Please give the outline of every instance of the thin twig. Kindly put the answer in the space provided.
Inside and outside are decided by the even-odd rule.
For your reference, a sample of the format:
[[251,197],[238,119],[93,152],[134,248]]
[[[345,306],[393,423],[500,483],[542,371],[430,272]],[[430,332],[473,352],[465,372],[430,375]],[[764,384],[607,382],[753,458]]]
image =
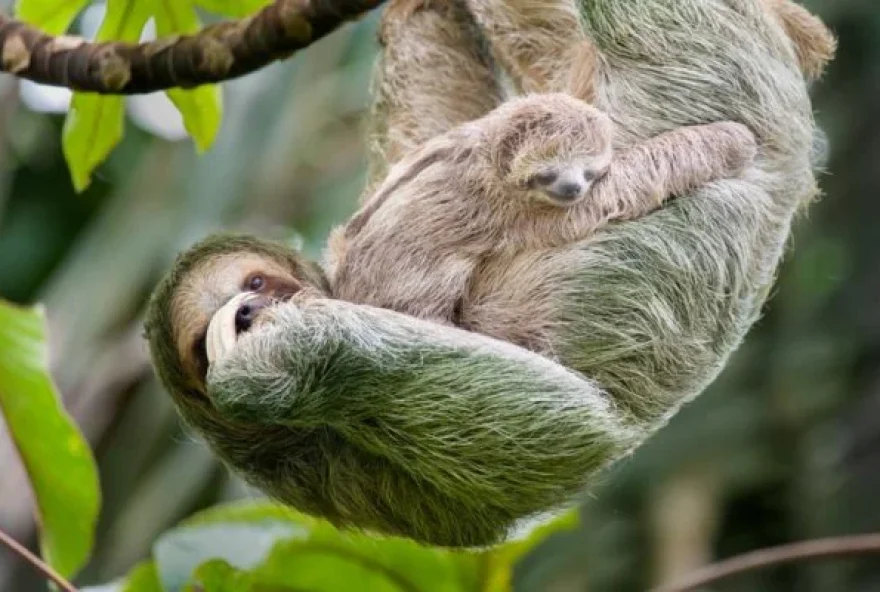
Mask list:
[[688,592],[734,575],[776,565],[812,559],[823,559],[872,554],[880,554],[880,533],[830,538],[802,542],[763,549],[741,555],[710,565],[693,573],[685,579],[668,586],[655,589],[654,592]]
[[78,592],[74,586],[39,558],[0,529],[0,542],[11,549],[15,553],[31,564],[34,568],[40,572],[48,579],[54,582],[58,587],[66,592]]

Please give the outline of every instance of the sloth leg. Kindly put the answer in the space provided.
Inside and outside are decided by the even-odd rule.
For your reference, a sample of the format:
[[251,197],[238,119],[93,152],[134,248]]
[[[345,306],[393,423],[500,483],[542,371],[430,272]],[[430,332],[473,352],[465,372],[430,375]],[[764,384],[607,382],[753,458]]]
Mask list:
[[574,0],[556,0],[541,2],[530,0],[467,0],[469,7],[491,43],[494,56],[507,70],[519,90],[526,93],[556,91],[567,91],[586,101],[592,101],[597,53],[595,47],[586,35],[580,19],[579,4]]
[[373,84],[374,102],[370,119],[370,170],[366,196],[386,176],[388,168],[422,143],[463,123],[484,116],[502,100],[486,41],[461,0],[392,0],[385,10],[380,29],[380,42],[384,49],[376,67]]

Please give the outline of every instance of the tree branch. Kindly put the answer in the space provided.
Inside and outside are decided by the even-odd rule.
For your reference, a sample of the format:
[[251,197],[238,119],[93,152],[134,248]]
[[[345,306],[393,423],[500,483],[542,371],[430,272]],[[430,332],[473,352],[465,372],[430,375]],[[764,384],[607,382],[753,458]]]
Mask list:
[[654,592],[688,592],[737,574],[781,564],[812,559],[826,559],[871,554],[880,554],[880,534],[863,535],[831,538],[803,542],[763,549],[731,558],[708,566],[692,574],[687,578],[672,585],[655,589]]
[[26,548],[0,529],[0,543],[6,546],[33,566],[37,570],[43,574],[46,578],[52,581],[62,590],[66,592],[77,592],[77,589],[69,582]]
[[356,18],[381,4],[385,0],[278,0],[249,18],[211,25],[192,35],[166,38],[140,44],[121,42],[90,43],[79,37],[46,35],[31,25],[0,15],[0,70],[35,82],[102,94],[142,94],[175,87],[188,88],[238,77],[264,67],[274,61],[285,58],[328,34],[345,22]]

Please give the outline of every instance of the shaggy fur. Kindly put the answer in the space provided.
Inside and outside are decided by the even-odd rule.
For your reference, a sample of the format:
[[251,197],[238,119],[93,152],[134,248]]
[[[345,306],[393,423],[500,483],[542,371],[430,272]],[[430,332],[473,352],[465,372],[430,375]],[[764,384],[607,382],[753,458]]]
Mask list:
[[[503,99],[504,93],[497,79],[489,48],[469,13],[461,1],[432,0],[431,10],[422,10],[428,2],[421,0],[415,2],[388,2],[380,26],[379,39],[384,49],[379,57],[372,89],[373,102],[369,119],[368,148],[370,165],[365,196],[371,195],[388,174],[389,166],[411,153],[427,140],[445,133],[461,123],[483,117]],[[422,23],[416,36],[409,29],[411,15]],[[455,76],[445,77],[441,73],[456,72]],[[397,42],[402,36],[408,43]]]
[[[230,247],[222,237],[185,254],[151,301],[147,330],[154,362],[184,417],[231,467],[279,500],[342,525],[404,535],[429,543],[459,546],[487,545],[508,538],[520,523],[572,503],[607,465],[628,453],[712,381],[759,314],[770,287],[796,210],[817,194],[810,158],[814,128],[804,78],[791,40],[758,0],[591,0],[582,7],[585,30],[599,52],[595,105],[614,118],[618,150],[682,126],[729,120],[742,122],[756,134],[760,148],[754,164],[740,178],[712,183],[644,218],[606,227],[578,245],[530,252],[497,266],[487,262],[478,276],[497,285],[512,285],[501,302],[485,291],[470,306],[493,312],[492,324],[542,334],[568,368],[533,352],[483,336],[390,311],[324,298],[297,300],[268,309],[262,325],[242,335],[232,352],[208,371],[204,396],[193,390],[178,354],[170,309],[174,293],[216,252],[257,252],[293,267],[295,259],[282,248],[247,238]],[[482,48],[441,6],[439,15],[429,5],[383,27],[387,49],[379,68],[375,172],[419,144],[491,109],[497,90]],[[463,84],[492,100],[463,97],[448,93]],[[400,71],[411,52],[429,72]],[[556,10],[565,0],[544,0],[546,10]],[[400,88],[399,76],[425,86]],[[510,3],[494,0],[499,16]]]
[[[491,321],[500,315],[482,306],[473,310],[471,302],[510,301],[522,286],[475,277],[483,269],[505,268],[523,254],[581,242],[610,221],[641,218],[674,195],[682,195],[706,183],[738,174],[756,154],[755,139],[744,125],[727,122],[679,128],[634,145],[612,159],[612,125],[606,115],[570,95],[548,93],[508,101],[483,118],[465,124],[430,141],[393,168],[388,177],[355,217],[331,235],[328,267],[333,297],[469,328],[479,327],[481,333],[545,353],[552,344],[518,339],[507,324],[492,326]],[[564,183],[573,189],[569,202],[561,202],[556,188]],[[506,308],[504,314],[517,319],[529,312]],[[483,290],[467,292],[473,284]]]
[[[493,56],[504,65],[521,92],[542,92],[549,88],[566,91],[591,103],[594,96],[595,73],[600,67],[602,53],[585,33],[577,3],[572,1],[550,2],[543,0],[508,0],[500,4],[495,0],[465,0],[479,25],[484,29],[493,43]],[[791,0],[762,0],[761,5],[783,28],[789,37],[803,73],[810,81],[820,77],[836,48],[836,40],[820,20]],[[424,0],[415,0],[396,4],[424,4]]]

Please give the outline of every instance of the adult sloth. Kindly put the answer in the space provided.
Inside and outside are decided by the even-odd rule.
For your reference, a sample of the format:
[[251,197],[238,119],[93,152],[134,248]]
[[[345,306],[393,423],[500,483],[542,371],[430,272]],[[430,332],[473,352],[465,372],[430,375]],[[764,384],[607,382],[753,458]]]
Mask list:
[[[156,367],[185,418],[224,460],[247,479],[284,502],[342,525],[408,536],[429,543],[454,546],[488,545],[508,537],[521,523],[568,505],[595,479],[598,471],[632,450],[713,380],[759,313],[773,279],[796,210],[817,193],[810,160],[814,127],[805,83],[792,42],[759,0],[591,0],[583,6],[583,22],[598,54],[595,105],[615,119],[619,148],[677,127],[726,120],[740,121],[755,133],[760,148],[756,162],[740,178],[715,182],[643,219],[607,228],[582,244],[528,255],[491,273],[492,281],[519,285],[514,301],[472,303],[498,311],[494,322],[527,325],[537,319],[552,330],[555,361],[507,343],[388,311],[315,296],[327,289],[319,270],[285,248],[251,238],[214,238],[186,252],[157,291],[148,314],[148,334]],[[385,52],[378,70],[373,177],[382,178],[388,165],[428,138],[492,109],[501,96],[476,28],[447,2],[397,2],[389,7],[383,29]],[[286,297],[306,284],[313,288],[262,311],[257,323],[239,335],[232,351],[208,368],[190,360],[213,313],[239,292],[276,286]],[[540,47],[541,37],[561,32],[536,25],[519,36],[520,47]],[[545,0],[542,10],[574,11],[565,0]],[[495,1],[499,13],[509,18],[521,3]],[[490,33],[492,10],[477,13]]]

